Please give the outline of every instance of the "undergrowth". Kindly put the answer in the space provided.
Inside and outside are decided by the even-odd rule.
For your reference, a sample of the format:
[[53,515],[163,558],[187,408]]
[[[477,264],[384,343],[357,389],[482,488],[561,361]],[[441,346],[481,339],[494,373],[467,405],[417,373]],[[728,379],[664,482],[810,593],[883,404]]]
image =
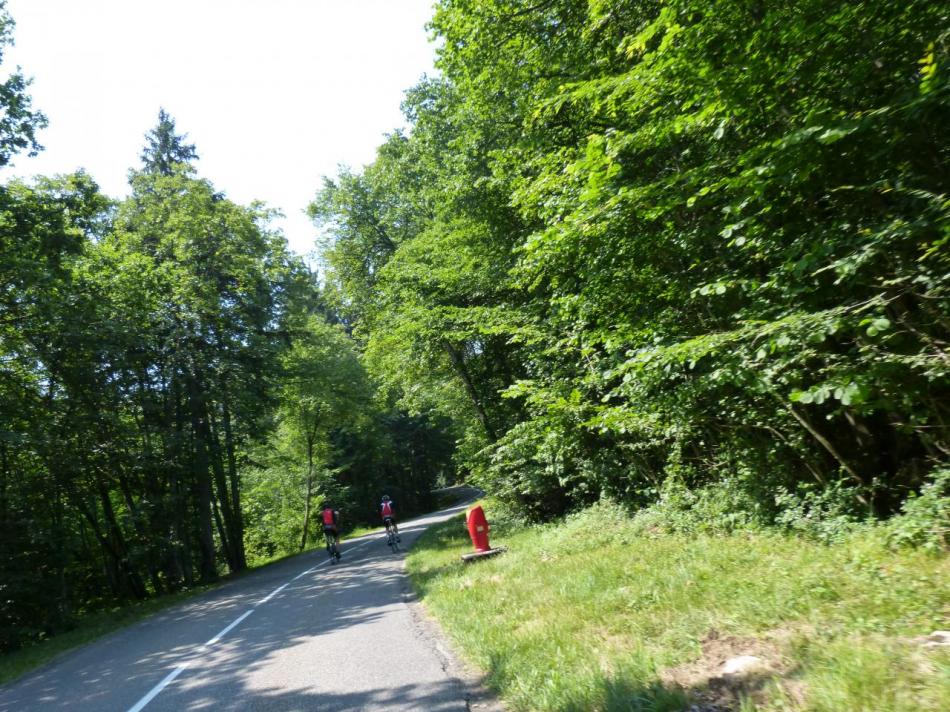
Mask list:
[[[811,529],[791,518],[783,530],[733,522],[700,521],[691,507],[673,507],[669,498],[660,506],[632,515],[619,505],[605,501],[553,524],[531,525],[492,502],[486,503],[493,543],[509,546],[506,555],[466,567],[458,557],[471,547],[459,519],[427,532],[409,555],[408,569],[425,605],[437,616],[460,649],[515,710],[680,710],[699,700],[735,710],[910,711],[950,709],[950,652],[922,647],[918,637],[949,625],[950,561],[936,546],[909,547],[908,542],[933,542],[932,512],[939,497],[928,490],[920,496],[925,515],[910,506],[903,519],[882,526],[855,522],[831,526],[832,518],[803,507],[800,518],[825,523]],[[745,654],[760,656],[765,669],[747,678],[724,679],[719,671],[726,657]]]

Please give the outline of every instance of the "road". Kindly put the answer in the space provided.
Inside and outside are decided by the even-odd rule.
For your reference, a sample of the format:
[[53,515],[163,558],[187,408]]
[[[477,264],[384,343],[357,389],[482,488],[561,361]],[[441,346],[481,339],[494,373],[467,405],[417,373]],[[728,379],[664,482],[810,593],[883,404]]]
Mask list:
[[[496,707],[490,700],[470,705],[475,693],[428,623],[420,618],[417,604],[410,603],[402,554],[392,554],[379,533],[343,543],[343,562],[329,567],[324,551],[314,551],[262,569],[71,652],[32,673],[0,689],[0,712],[45,710],[155,712],[194,710],[426,710],[437,712]],[[425,528],[465,509],[461,505],[402,524],[402,547],[407,549]]]

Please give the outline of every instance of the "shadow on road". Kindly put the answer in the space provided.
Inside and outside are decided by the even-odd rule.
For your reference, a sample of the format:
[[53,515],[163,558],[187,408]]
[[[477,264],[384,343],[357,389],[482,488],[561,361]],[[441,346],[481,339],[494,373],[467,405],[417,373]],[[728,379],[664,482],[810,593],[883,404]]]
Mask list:
[[[402,571],[403,551],[393,555],[381,533],[344,543],[342,563],[330,567],[319,550],[264,570],[258,577],[241,579],[103,640],[0,691],[0,712],[19,710],[126,710],[176,667],[188,661],[188,668],[145,707],[147,712],[166,710],[341,710],[388,709],[465,710],[465,691],[460,682],[440,668],[430,651],[427,667],[415,660],[427,655],[405,656],[406,636],[415,636],[404,599],[405,581]],[[253,612],[209,650],[200,645],[254,606]],[[406,523],[401,530],[404,549],[408,549],[428,523]],[[261,598],[314,564],[320,567],[287,585],[280,594],[260,605]],[[424,652],[429,643],[416,641]],[[462,511],[462,504],[449,511]]]
[[226,710],[309,711],[326,710],[335,712],[396,709],[423,710],[430,712],[446,712],[466,709],[459,706],[457,686],[450,682],[445,681],[431,685],[405,685],[388,688],[379,687],[347,693],[270,690],[257,690],[253,696],[239,699],[223,700],[211,696],[191,699],[188,710]]

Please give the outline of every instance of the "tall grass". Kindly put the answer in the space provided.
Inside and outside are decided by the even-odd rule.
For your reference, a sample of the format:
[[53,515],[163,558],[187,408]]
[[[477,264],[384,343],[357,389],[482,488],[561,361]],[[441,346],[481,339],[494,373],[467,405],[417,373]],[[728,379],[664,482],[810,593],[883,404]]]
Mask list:
[[[502,521],[493,523],[493,542],[509,546],[507,555],[472,565],[461,565],[458,555],[471,547],[459,519],[426,533],[408,557],[409,571],[424,603],[439,618],[464,655],[486,672],[487,679],[516,710],[681,710],[693,699],[742,710],[916,711],[950,709],[950,652],[923,648],[915,638],[947,624],[950,602],[950,561],[946,556],[914,550],[891,551],[873,528],[854,532],[831,546],[780,533],[740,532],[724,535],[670,535],[647,529],[615,505],[600,504],[557,525],[532,526]],[[744,678],[725,678],[719,671],[726,656],[752,653],[763,659],[765,670]]]

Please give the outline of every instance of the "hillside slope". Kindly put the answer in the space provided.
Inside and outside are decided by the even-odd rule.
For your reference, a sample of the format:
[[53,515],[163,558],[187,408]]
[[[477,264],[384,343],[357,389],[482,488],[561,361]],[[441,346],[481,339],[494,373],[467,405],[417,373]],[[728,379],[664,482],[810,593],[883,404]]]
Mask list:
[[[671,535],[648,529],[614,505],[600,504],[559,524],[534,527],[495,520],[492,543],[510,547],[505,556],[466,567],[458,559],[471,546],[458,518],[428,532],[409,557],[408,568],[421,599],[452,636],[462,654],[486,673],[487,680],[515,710],[683,710],[696,703],[701,710],[913,711],[950,709],[950,647],[926,646],[922,637],[947,625],[950,596],[950,561],[944,555],[886,548],[878,531],[866,528],[830,545],[778,533],[743,532],[726,535]],[[743,675],[723,675],[724,662],[743,654],[758,657],[757,667]]]

